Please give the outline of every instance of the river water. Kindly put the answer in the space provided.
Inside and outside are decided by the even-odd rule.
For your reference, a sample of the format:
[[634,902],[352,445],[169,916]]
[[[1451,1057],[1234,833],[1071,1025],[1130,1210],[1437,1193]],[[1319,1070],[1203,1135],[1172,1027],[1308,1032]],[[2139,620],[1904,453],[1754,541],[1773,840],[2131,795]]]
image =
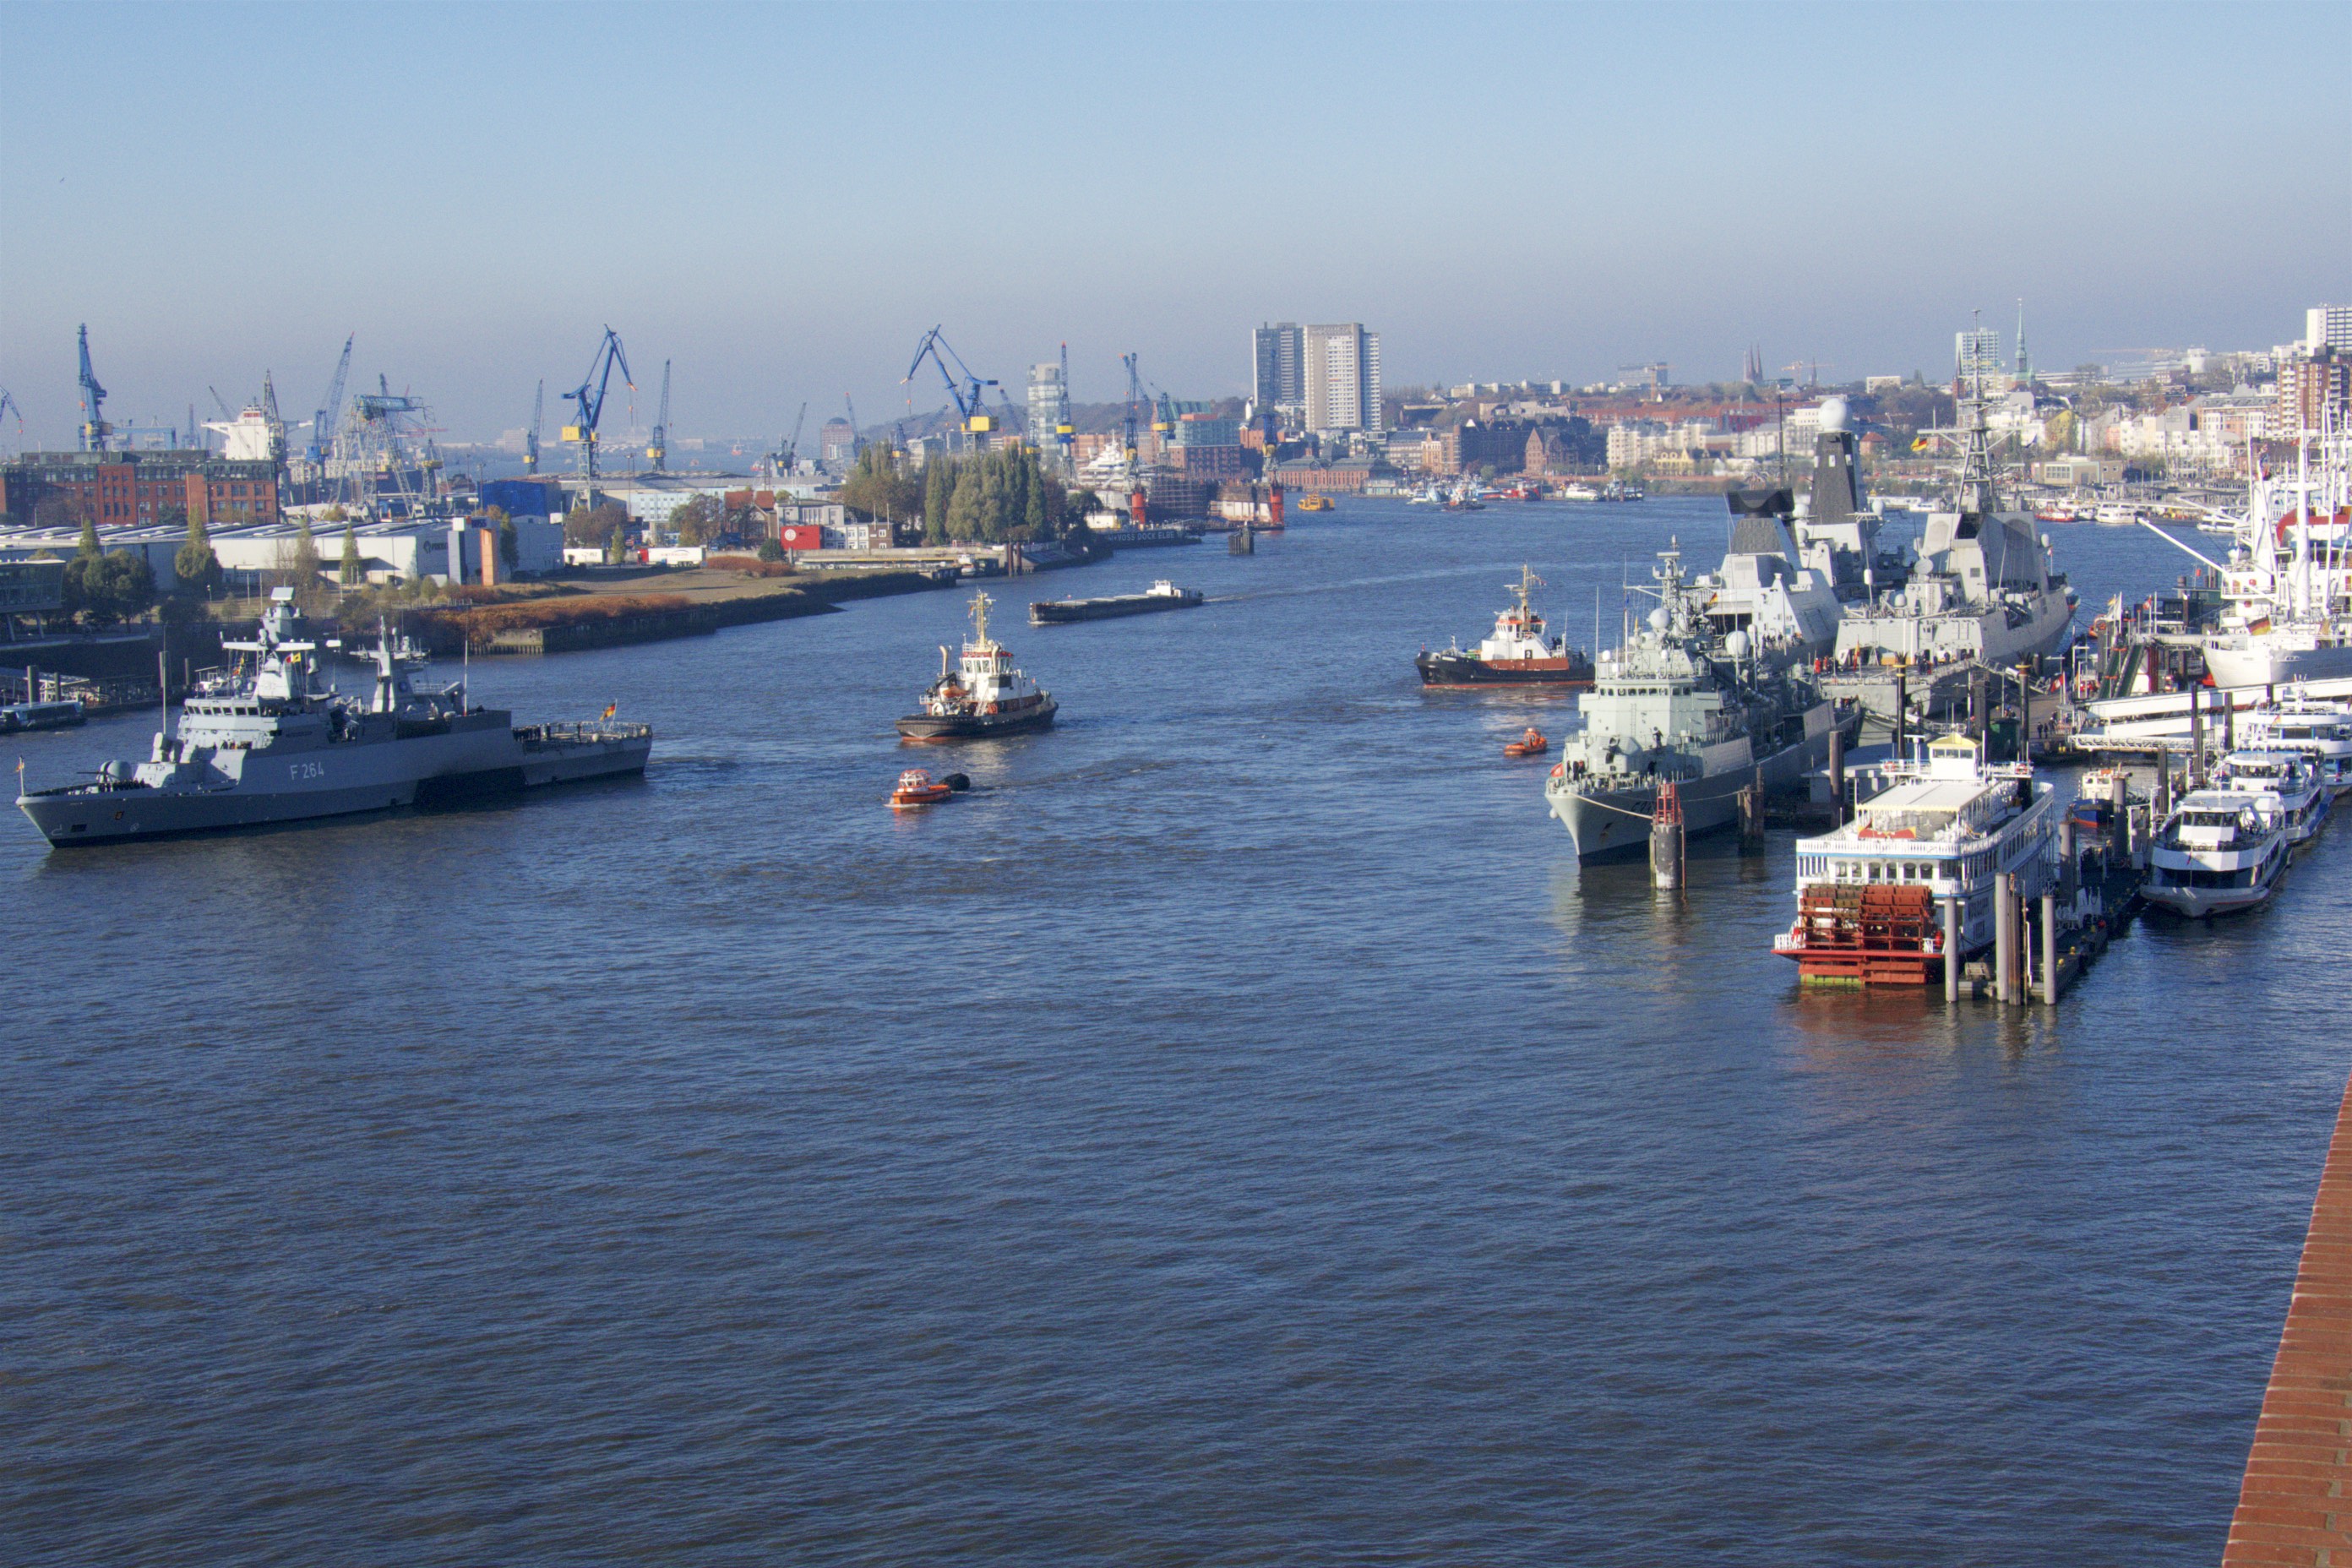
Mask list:
[[[2210,927],[2146,921],[2049,1015],[1906,995],[1804,994],[1769,943],[1792,915],[1790,837],[1756,856],[1696,844],[1686,896],[1654,895],[1640,865],[1579,870],[1528,763],[1498,752],[1529,721],[1558,734],[1570,702],[1419,689],[1412,653],[1485,632],[1522,561],[1548,580],[1537,601],[1581,645],[1669,535],[1711,566],[1725,538],[1720,503],[1656,500],[1637,507],[1499,506],[1465,519],[1354,500],[1238,559],[1213,544],[1003,587],[998,630],[1064,706],[1056,731],[953,752],[981,788],[929,814],[883,808],[904,753],[890,730],[963,624],[960,596],[925,594],[693,641],[474,667],[476,696],[538,719],[619,711],[658,726],[648,777],[503,805],[50,857],[27,826],[0,834],[6,919],[0,1531],[13,1563],[2208,1563],[2219,1556],[2345,1069],[2341,1011],[2352,849],[2323,840],[2269,911]],[[2190,563],[2147,532],[2069,527],[2056,542],[2087,605],[2158,588]],[[1034,630],[1013,613],[1027,596],[1137,589],[1164,573],[1213,595],[1200,611]],[[18,744],[36,782],[144,749],[152,722],[131,717]]]

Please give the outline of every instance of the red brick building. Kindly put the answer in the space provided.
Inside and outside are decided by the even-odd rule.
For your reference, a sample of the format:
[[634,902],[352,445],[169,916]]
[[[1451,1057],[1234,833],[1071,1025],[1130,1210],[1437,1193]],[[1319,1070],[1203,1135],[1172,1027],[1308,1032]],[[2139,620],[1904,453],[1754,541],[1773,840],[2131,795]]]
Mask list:
[[277,477],[273,465],[266,460],[228,460],[193,448],[153,451],[30,453],[0,467],[0,512],[24,524],[32,522],[42,501],[57,497],[71,504],[77,523],[84,517],[100,528],[158,523],[173,507],[205,523],[274,522],[279,519]]

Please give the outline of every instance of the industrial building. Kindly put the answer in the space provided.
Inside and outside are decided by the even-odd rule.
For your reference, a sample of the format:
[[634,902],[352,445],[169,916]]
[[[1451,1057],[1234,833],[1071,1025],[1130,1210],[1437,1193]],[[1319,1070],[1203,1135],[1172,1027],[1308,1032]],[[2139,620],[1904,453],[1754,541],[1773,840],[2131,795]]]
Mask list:
[[218,458],[197,447],[157,450],[45,452],[28,453],[0,467],[0,512],[19,524],[34,523],[44,501],[61,499],[70,508],[75,531],[84,517],[102,527],[155,522],[173,510],[211,525],[236,522],[274,522],[280,517],[275,465],[266,459]]
[[[477,519],[443,518],[355,521],[350,523],[367,581],[377,583],[432,580],[473,583],[497,580],[509,571],[497,558],[496,531]],[[231,581],[285,570],[294,556],[300,525],[280,520],[268,523],[230,523],[209,531],[215,557]],[[174,582],[174,556],[188,539],[184,525],[131,524],[98,530],[105,551],[127,550],[143,556],[160,584]],[[72,557],[78,548],[79,526],[0,525],[0,564],[24,561],[43,553],[61,559]],[[541,520],[515,520],[517,558],[510,570],[523,574],[556,570],[563,563],[562,526]],[[320,523],[312,537],[323,566],[331,574],[341,564],[343,524]]]

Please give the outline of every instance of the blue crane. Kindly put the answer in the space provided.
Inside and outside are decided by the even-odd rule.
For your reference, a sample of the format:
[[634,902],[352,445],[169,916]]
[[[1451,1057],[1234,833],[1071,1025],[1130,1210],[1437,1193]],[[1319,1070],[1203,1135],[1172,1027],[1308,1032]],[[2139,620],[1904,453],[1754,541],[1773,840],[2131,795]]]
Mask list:
[[81,451],[103,451],[110,428],[102,418],[102,404],[108,394],[95,377],[89,351],[87,324],[81,324],[79,336],[79,382],[82,397],[81,406],[84,417],[79,435]]
[[995,422],[986,410],[983,388],[1000,385],[996,380],[976,377],[945,339],[937,324],[922,337],[902,384],[910,383],[927,356],[939,370],[966,431],[984,440]]
[[671,362],[665,359],[658,416],[647,449],[648,463],[653,471],[659,472],[666,470],[666,462],[670,399]]
[[[562,395],[576,404],[575,422],[563,426],[562,440],[579,445],[582,452],[582,473],[591,490],[596,475],[595,459],[598,426],[614,369],[618,368],[627,387],[634,392],[634,378],[629,370],[621,340],[608,324],[586,374],[577,388]],[[593,494],[586,499],[593,504]]]
[[15,416],[19,434],[17,446],[22,447],[24,436],[24,422],[21,409],[6,388],[0,388],[0,415],[11,414]]
[[324,396],[311,421],[311,437],[306,447],[305,460],[315,468],[322,468],[326,457],[331,452],[336,422],[340,414],[356,333],[348,336]]

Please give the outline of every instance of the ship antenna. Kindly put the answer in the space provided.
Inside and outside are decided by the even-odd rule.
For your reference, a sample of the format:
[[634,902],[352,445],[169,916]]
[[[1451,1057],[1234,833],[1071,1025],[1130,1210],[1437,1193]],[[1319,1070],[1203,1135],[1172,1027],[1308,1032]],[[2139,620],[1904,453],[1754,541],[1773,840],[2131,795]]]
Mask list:
[[983,590],[976,593],[971,608],[975,629],[975,642],[983,647],[989,646],[986,614],[991,599]]

